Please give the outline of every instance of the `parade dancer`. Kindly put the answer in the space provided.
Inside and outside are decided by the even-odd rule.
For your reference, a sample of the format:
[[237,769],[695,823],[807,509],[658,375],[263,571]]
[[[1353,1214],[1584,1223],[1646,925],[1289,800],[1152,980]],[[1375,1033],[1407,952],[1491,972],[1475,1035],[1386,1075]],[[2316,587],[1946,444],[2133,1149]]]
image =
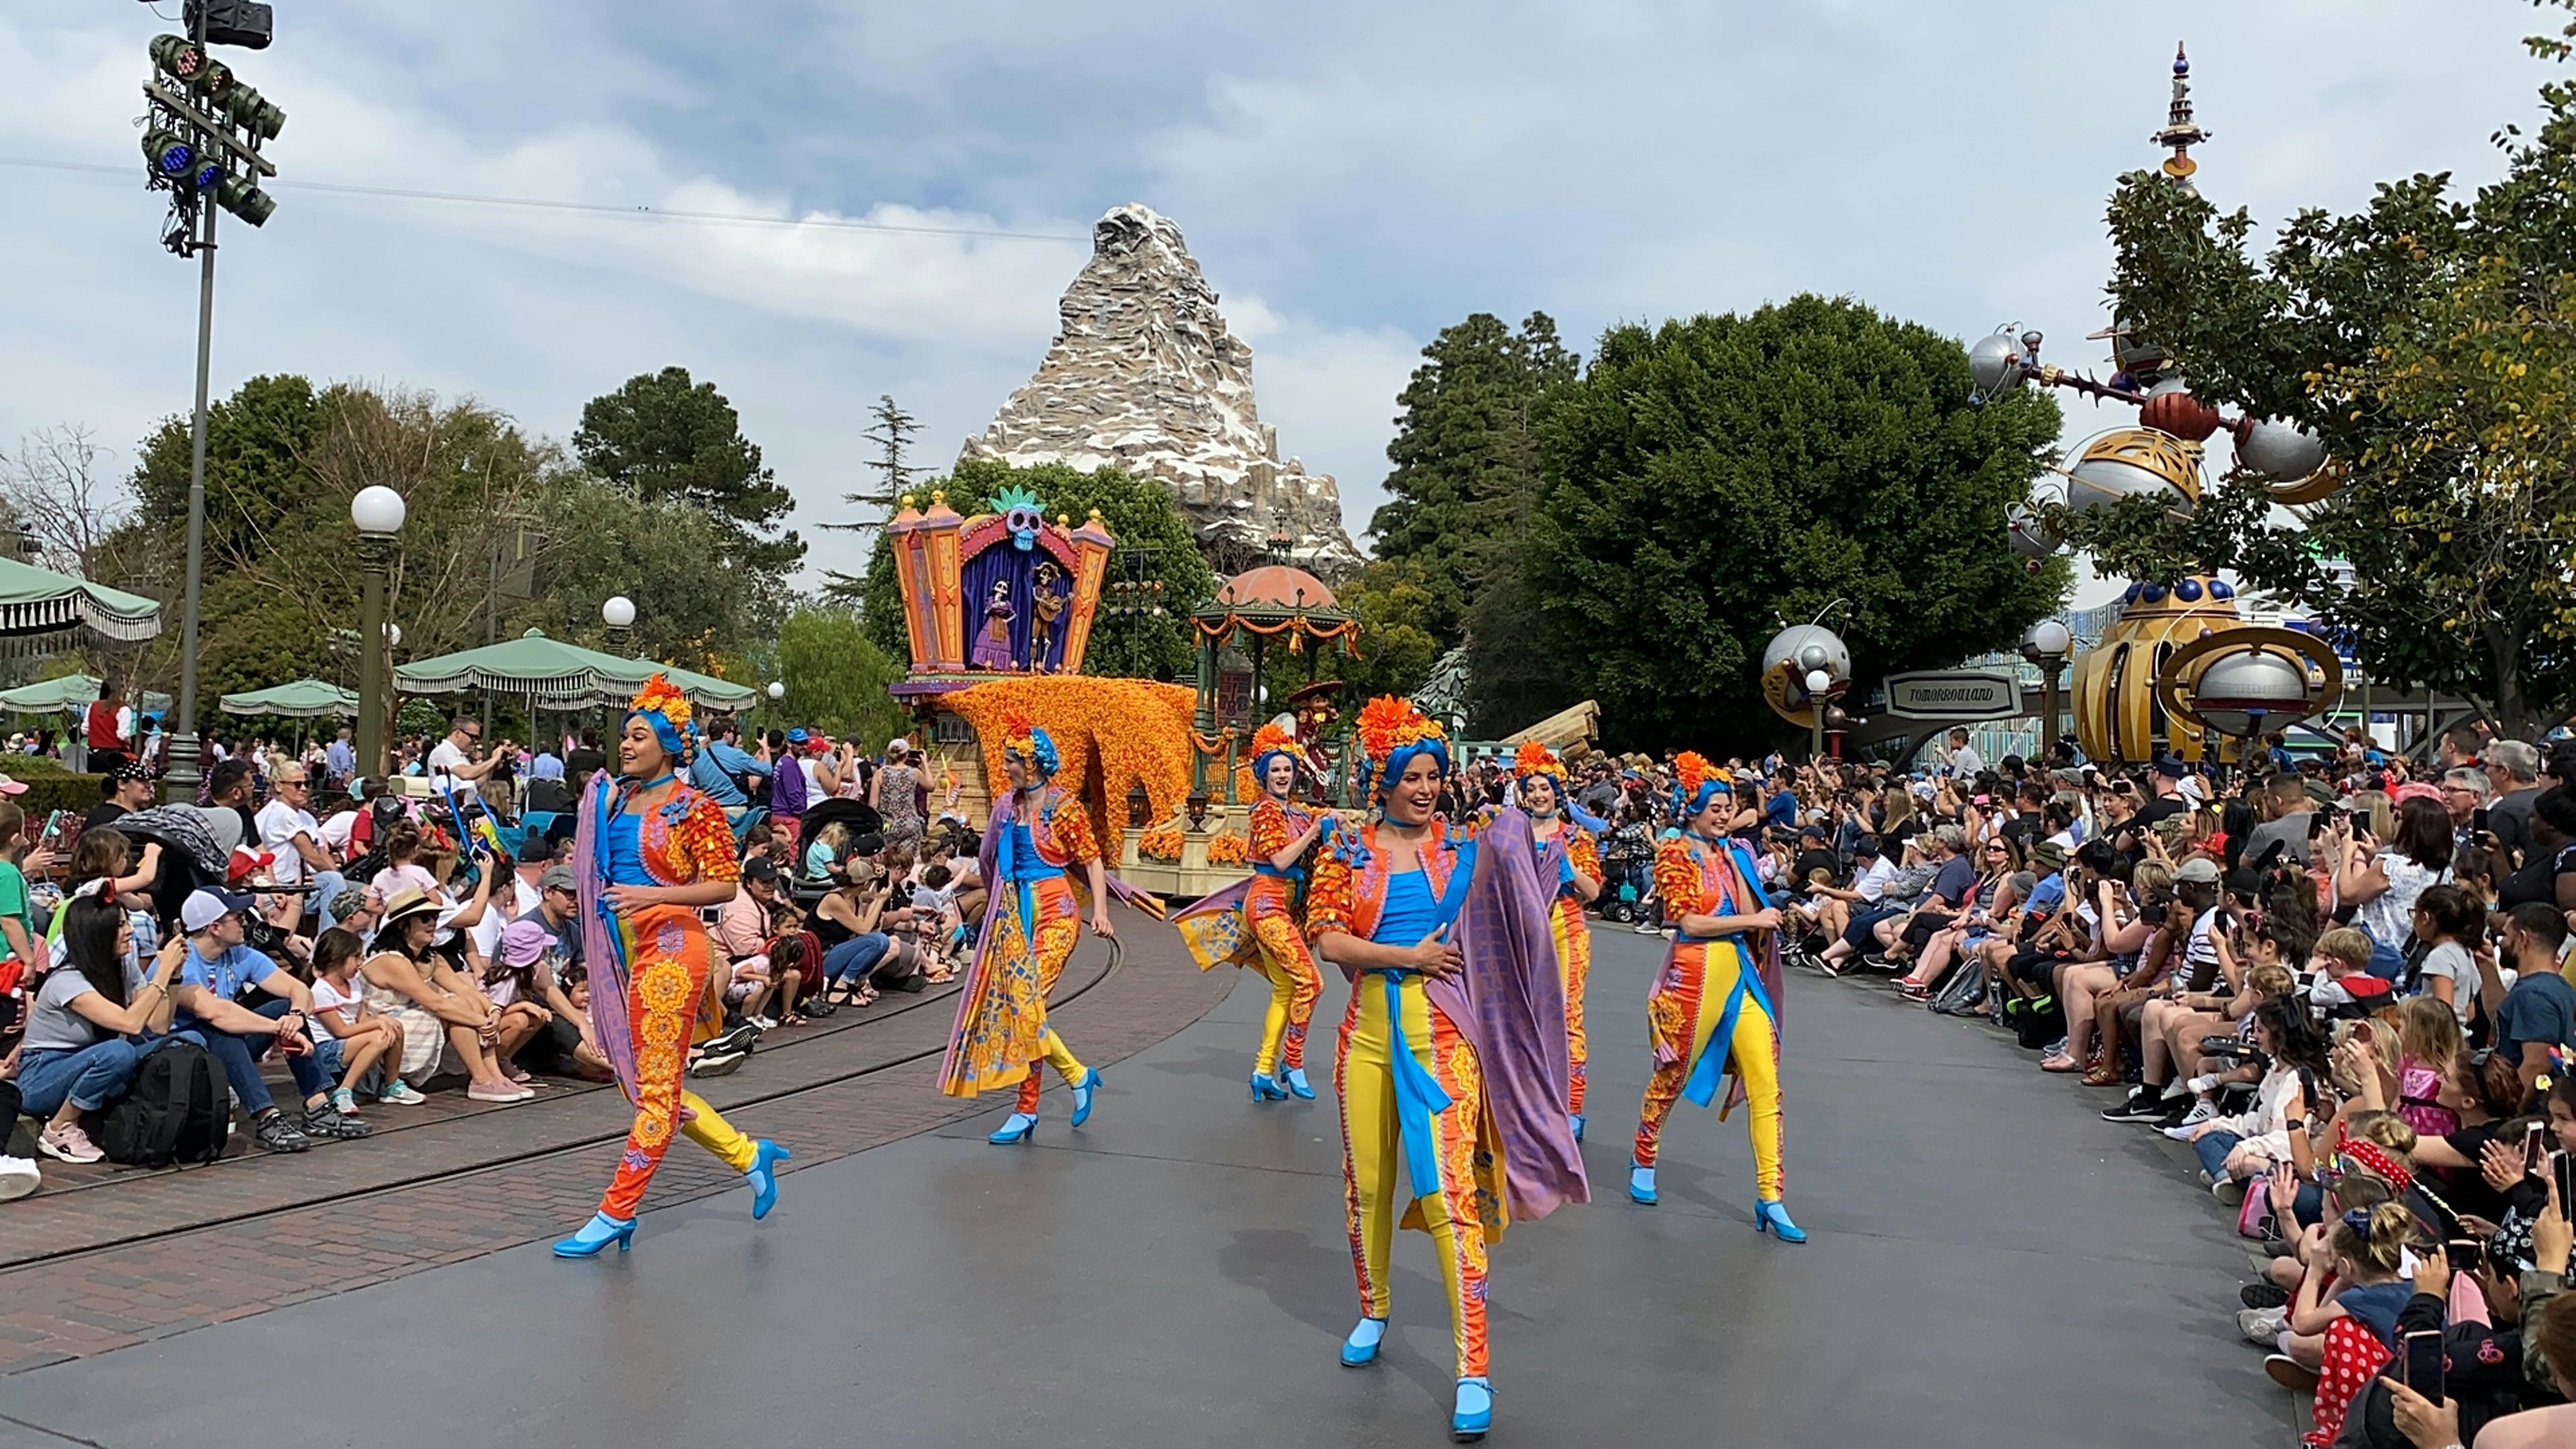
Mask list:
[[1255,873],[1249,880],[1208,897],[1173,918],[1204,970],[1224,963],[1256,969],[1271,983],[1272,993],[1250,1077],[1250,1095],[1254,1102],[1315,1098],[1303,1066],[1304,1044],[1323,981],[1303,932],[1302,913],[1310,852],[1336,828],[1336,816],[1314,812],[1294,802],[1293,792],[1300,769],[1321,776],[1287,727],[1274,720],[1253,735],[1251,773],[1263,788],[1248,821],[1248,857]]
[[[1362,783],[1383,813],[1365,827],[1338,829],[1315,864],[1308,904],[1308,932],[1320,955],[1341,968],[1354,986],[1341,1031],[1336,1083],[1342,1109],[1346,1216],[1362,1316],[1339,1350],[1345,1367],[1375,1362],[1392,1306],[1388,1258],[1396,1205],[1405,1202],[1404,1223],[1433,1237],[1451,1313],[1458,1380],[1451,1432],[1461,1442],[1482,1439],[1494,1415],[1486,1340],[1487,1247],[1514,1218],[1536,1219],[1563,1203],[1588,1199],[1582,1163],[1563,1109],[1567,1087],[1562,993],[1547,922],[1550,895],[1524,813],[1505,809],[1474,840],[1453,840],[1435,812],[1450,761],[1440,727],[1407,700],[1381,696],[1361,711],[1356,737],[1366,760]],[[1396,1176],[1399,1141],[1406,1171]]]
[[1048,1023],[1046,1001],[1078,939],[1081,910],[1067,872],[1082,869],[1090,891],[1092,932],[1105,939],[1117,934],[1108,914],[1111,884],[1081,801],[1051,782],[1060,757],[1048,732],[1016,713],[1004,720],[1002,754],[1009,789],[994,803],[980,852],[981,879],[990,883],[990,902],[978,947],[962,989],[958,1013],[941,1071],[941,1091],[968,1098],[988,1089],[1018,1086],[1015,1111],[987,1140],[998,1145],[1030,1141],[1038,1123],[1041,1060],[1057,1069],[1073,1092],[1072,1126],[1082,1126],[1091,1115],[1101,1074],[1080,1062]]
[[707,1009],[711,942],[698,913],[733,898],[739,873],[734,838],[721,805],[676,776],[687,755],[692,710],[684,694],[656,672],[634,699],[618,748],[618,777],[595,776],[578,817],[574,867],[595,1034],[637,1113],[618,1169],[592,1220],[552,1248],[557,1257],[593,1257],[613,1241],[622,1253],[630,1247],[638,1204],[677,1129],[741,1173],[754,1191],[753,1217],[765,1218],[777,1199],[774,1164],[792,1155],[774,1142],[747,1138],[680,1082],[693,1035],[712,1035],[721,1018]]
[[1568,782],[1561,759],[1535,740],[1520,745],[1515,760],[1520,805],[1530,817],[1535,838],[1541,849],[1542,876],[1552,873],[1557,885],[1551,906],[1550,925],[1564,988],[1569,1067],[1567,1108],[1577,1142],[1584,1137],[1588,1041],[1584,1014],[1592,945],[1584,908],[1600,894],[1603,872],[1594,835],[1575,819]]
[[1657,1201],[1654,1175],[1660,1135],[1677,1096],[1705,1107],[1718,1097],[1722,1068],[1736,1077],[1720,1114],[1744,1101],[1757,1178],[1756,1227],[1792,1244],[1807,1241],[1782,1204],[1782,1112],[1778,1076],[1781,975],[1777,937],[1780,915],[1764,895],[1750,850],[1723,834],[1734,809],[1733,782],[1697,753],[1683,752],[1674,763],[1673,817],[1682,831],[1659,844],[1653,872],[1664,921],[1675,933],[1647,1006],[1654,1061],[1643,1102],[1630,1181],[1630,1198],[1649,1207]]

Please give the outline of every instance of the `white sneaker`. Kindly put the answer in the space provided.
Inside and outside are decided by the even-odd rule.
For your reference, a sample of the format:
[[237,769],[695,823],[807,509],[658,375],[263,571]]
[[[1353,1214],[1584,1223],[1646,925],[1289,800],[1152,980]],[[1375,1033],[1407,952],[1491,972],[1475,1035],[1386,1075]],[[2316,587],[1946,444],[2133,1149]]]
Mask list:
[[2180,1125],[2187,1127],[2214,1119],[2221,1115],[2214,1101],[2206,1097],[2199,1097],[2186,1115]]
[[2177,1126],[2158,1128],[2161,1134],[2173,1140],[2187,1142],[2193,1140],[2194,1135],[2193,1128],[2187,1124]]
[[0,1202],[30,1195],[41,1185],[41,1174],[37,1163],[30,1159],[0,1154]]
[[779,1023],[774,1019],[764,1016],[756,1016],[749,1019],[753,1025],[763,1031],[775,1030]]

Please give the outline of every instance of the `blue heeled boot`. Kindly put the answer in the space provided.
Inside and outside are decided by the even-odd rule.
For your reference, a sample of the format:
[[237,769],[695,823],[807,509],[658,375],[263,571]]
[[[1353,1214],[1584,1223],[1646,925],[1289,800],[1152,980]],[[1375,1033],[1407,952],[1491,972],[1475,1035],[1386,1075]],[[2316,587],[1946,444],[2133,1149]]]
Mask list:
[[1580,1144],[1584,1139],[1586,1120],[1585,1114],[1576,1113],[1570,1115],[1570,1119],[1574,1140]]
[[1250,1099],[1257,1103],[1286,1100],[1288,1096],[1286,1088],[1271,1075],[1255,1070],[1249,1080]]
[[1807,1242],[1808,1234],[1794,1223],[1779,1200],[1757,1199],[1755,1212],[1757,1235],[1766,1229],[1776,1234],[1782,1242],[1794,1244]]
[[756,1144],[754,1164],[743,1174],[755,1193],[752,1214],[755,1220],[763,1219],[774,1205],[777,1197],[777,1179],[772,1164],[790,1159],[793,1152],[767,1139],[760,1139]]
[[988,1142],[997,1145],[1008,1145],[1027,1141],[1032,1138],[1039,1119],[1036,1114],[1014,1112],[1003,1125],[988,1137]]
[[1302,1067],[1284,1069],[1279,1075],[1278,1080],[1288,1094],[1302,1100],[1314,1100],[1316,1095]]
[[1453,1442],[1463,1443],[1481,1441],[1492,1425],[1492,1395],[1489,1380],[1483,1377],[1459,1378],[1451,1428]]
[[1081,1084],[1071,1088],[1074,1104],[1069,1125],[1076,1127],[1082,1126],[1092,1114],[1094,1105],[1094,1091],[1102,1080],[1102,1073],[1096,1068],[1086,1068],[1086,1078]]
[[634,1219],[615,1219],[603,1213],[597,1213],[572,1236],[558,1241],[551,1248],[558,1258],[586,1258],[596,1256],[614,1241],[621,1253],[629,1251],[636,1224]]
[[1340,1350],[1340,1361],[1343,1366],[1354,1368],[1369,1366],[1377,1359],[1387,1320],[1381,1318],[1363,1317],[1346,1338]]
[[1633,1202],[1643,1205],[1654,1206],[1658,1200],[1655,1182],[1655,1168],[1636,1165],[1633,1161],[1629,1181],[1629,1194]]

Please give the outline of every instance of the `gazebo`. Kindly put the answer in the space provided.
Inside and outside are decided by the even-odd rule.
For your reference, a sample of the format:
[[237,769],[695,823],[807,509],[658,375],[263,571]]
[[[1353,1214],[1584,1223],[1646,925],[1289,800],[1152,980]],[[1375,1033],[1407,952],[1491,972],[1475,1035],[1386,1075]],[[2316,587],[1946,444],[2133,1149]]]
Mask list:
[[312,718],[328,716],[355,717],[359,711],[359,700],[355,692],[322,680],[306,678],[257,690],[221,695],[218,707],[228,714],[261,715],[291,718]]
[[1264,565],[1227,579],[1210,602],[1192,613],[1200,648],[1201,728],[1213,730],[1218,649],[1231,645],[1245,646],[1251,661],[1249,708],[1257,718],[1263,703],[1267,649],[1280,642],[1290,654],[1308,654],[1308,677],[1313,675],[1311,650],[1330,646],[1349,653],[1359,632],[1358,621],[1340,605],[1329,586],[1305,570],[1285,565]]
[[59,633],[81,626],[117,642],[139,642],[159,634],[161,605],[153,600],[13,559],[0,559],[0,638],[21,638]]
[[620,703],[654,673],[661,672],[697,706],[733,711],[750,707],[760,697],[756,688],[648,660],[625,658],[548,637],[534,628],[519,638],[413,662],[394,669],[395,688],[405,694],[447,694],[475,688],[524,698],[531,707],[566,711]]

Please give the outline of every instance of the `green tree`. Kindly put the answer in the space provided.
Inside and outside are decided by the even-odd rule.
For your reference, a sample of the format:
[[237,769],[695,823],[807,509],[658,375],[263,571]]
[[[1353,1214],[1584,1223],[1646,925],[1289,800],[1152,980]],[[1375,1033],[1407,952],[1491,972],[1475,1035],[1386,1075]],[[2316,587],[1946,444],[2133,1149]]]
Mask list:
[[904,730],[906,715],[889,690],[905,676],[905,665],[869,638],[856,611],[836,606],[806,606],[791,611],[780,625],[775,652],[778,678],[787,690],[778,708],[786,717],[845,735],[854,734],[873,747]]
[[1611,328],[1585,376],[1552,396],[1541,431],[1548,485],[1532,544],[1530,577],[1551,642],[1576,686],[1602,705],[1608,735],[1641,746],[1688,745],[1714,753],[1751,748],[1781,729],[1759,699],[1759,650],[1784,623],[1805,621],[1838,597],[1851,602],[1837,622],[1864,683],[1894,669],[1943,665],[2009,643],[2063,598],[2068,578],[2062,561],[2032,572],[2007,543],[2005,516],[2049,459],[2059,420],[2053,399],[2027,392],[1974,408],[1964,350],[1956,341],[1850,301],[1804,296],[1751,313]]
[[[2209,491],[2188,518],[2139,501],[2090,517],[2050,511],[2062,535],[2109,568],[2151,576],[2222,567],[2349,632],[2374,677],[2458,691],[2490,710],[2508,733],[2521,734],[2576,707],[2576,583],[2568,571],[2569,541],[2576,538],[2576,442],[2564,422],[2576,408],[2576,85],[2556,80],[2540,87],[2542,121],[2531,137],[2505,128],[2506,174],[2462,200],[2445,173],[2387,182],[2354,214],[2302,211],[2258,261],[2246,212],[2227,213],[2148,172],[2121,178],[2108,212],[2117,257],[2111,291],[2120,316],[2171,354],[2202,400],[2300,424],[2318,434],[2347,475],[2340,490],[2285,521],[2256,477],[2236,476]],[[2574,27],[2529,43],[2537,54],[2564,61]]]
[[760,574],[783,578],[801,563],[805,547],[793,529],[780,530],[794,503],[791,494],[763,463],[761,449],[741,434],[737,412],[712,383],[694,382],[686,368],[667,367],[656,373],[636,375],[621,387],[586,404],[571,443],[584,466],[645,500],[679,499],[705,510],[729,538],[724,561]]
[[1345,716],[1352,716],[1367,699],[1380,695],[1409,695],[1423,684],[1441,651],[1431,626],[1439,604],[1421,566],[1400,559],[1370,559],[1338,588],[1338,602],[1360,622],[1356,657],[1326,651],[1319,660],[1318,675],[1346,681],[1339,703]]
[[638,609],[630,645],[639,655],[701,669],[730,647],[776,630],[785,611],[784,588],[776,579],[745,569],[709,565],[728,545],[727,533],[704,511],[678,499],[645,500],[602,480],[577,474],[554,480],[534,502],[533,517],[541,541],[537,622],[554,636],[597,642],[602,634],[600,606],[610,596],[624,594]]
[[[1055,462],[1024,468],[987,460],[965,460],[947,478],[930,480],[921,491],[940,490],[948,506],[967,518],[989,509],[992,496],[1015,484],[1036,493],[1050,518],[1063,516],[1078,527],[1095,508],[1117,545],[1109,563],[1109,578],[1160,581],[1164,613],[1158,616],[1095,619],[1084,665],[1084,673],[1165,679],[1191,670],[1195,656],[1189,614],[1214,596],[1217,580],[1198,548],[1187,520],[1162,485],[1109,467],[1086,473]],[[869,638],[894,658],[908,660],[910,648],[890,537],[880,535],[860,590],[861,612]]]
[[[245,381],[229,396],[209,404],[204,544],[207,557],[233,567],[266,554],[279,543],[280,526],[306,502],[305,458],[330,424],[330,404],[307,378],[291,375],[261,375]],[[131,484],[141,524],[156,533],[185,535],[192,461],[192,428],[188,416],[171,416],[155,426],[140,445]]]
[[1386,450],[1392,469],[1383,483],[1390,499],[1373,514],[1370,530],[1377,557],[1417,563],[1434,600],[1431,631],[1444,649],[1464,637],[1470,605],[1487,580],[1517,574],[1542,487],[1536,417],[1547,392],[1575,378],[1579,359],[1560,345],[1552,318],[1534,312],[1516,332],[1492,314],[1479,312],[1444,330],[1422,351],[1425,359],[1398,397],[1397,432]]

